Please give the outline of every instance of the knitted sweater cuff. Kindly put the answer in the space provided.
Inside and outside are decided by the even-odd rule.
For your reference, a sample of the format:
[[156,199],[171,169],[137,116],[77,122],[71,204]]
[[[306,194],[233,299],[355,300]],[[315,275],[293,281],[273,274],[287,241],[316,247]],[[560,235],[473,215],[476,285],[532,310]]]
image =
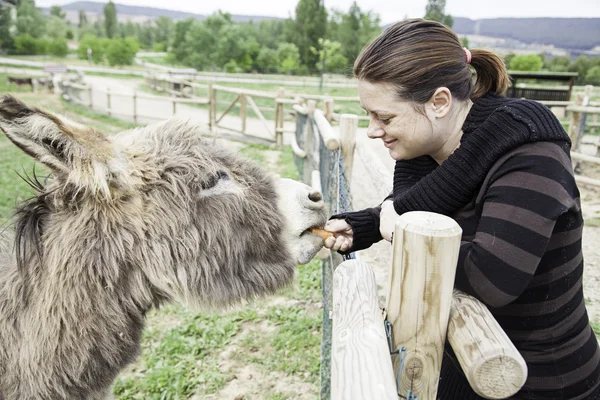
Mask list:
[[380,207],[376,207],[354,212],[350,212],[333,215],[330,219],[343,219],[352,227],[353,237],[353,245],[348,251],[341,253],[344,254],[365,249],[369,247],[374,243],[383,240],[379,230],[380,226],[379,219],[380,211]]

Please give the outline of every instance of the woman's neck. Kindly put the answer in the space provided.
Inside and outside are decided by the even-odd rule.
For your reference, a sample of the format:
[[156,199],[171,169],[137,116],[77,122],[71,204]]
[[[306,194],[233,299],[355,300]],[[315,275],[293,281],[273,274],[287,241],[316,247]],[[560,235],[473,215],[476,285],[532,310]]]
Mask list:
[[473,104],[471,100],[467,100],[466,102],[462,102],[459,107],[457,107],[455,112],[448,121],[448,126],[442,127],[441,128],[452,133],[447,138],[447,139],[438,151],[430,156],[439,164],[441,164],[459,147],[463,133],[462,127]]

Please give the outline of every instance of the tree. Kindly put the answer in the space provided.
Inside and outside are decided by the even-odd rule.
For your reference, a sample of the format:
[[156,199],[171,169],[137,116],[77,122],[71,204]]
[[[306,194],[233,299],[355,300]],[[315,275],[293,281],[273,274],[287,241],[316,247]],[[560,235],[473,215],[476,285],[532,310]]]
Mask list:
[[17,18],[16,22],[17,34],[20,35],[28,34],[34,38],[38,38],[42,36],[45,30],[45,20],[38,8],[36,8],[34,0],[21,0],[17,9]]
[[542,69],[543,63],[542,59],[538,55],[531,54],[527,55],[520,55],[514,56],[510,62],[509,66],[511,70],[520,71],[538,71]]
[[424,19],[436,21],[440,22],[449,27],[452,27],[453,23],[453,18],[449,15],[445,15],[445,10],[446,0],[428,0],[426,7],[426,11]]
[[115,39],[111,39],[107,49],[106,55],[108,61],[111,66],[128,65],[132,65],[137,49],[135,48],[135,44],[132,39],[117,38]]
[[115,4],[111,0],[104,8],[104,16],[105,22],[104,20],[106,35],[108,38],[112,38],[116,36],[117,30],[117,13]]
[[320,88],[322,88],[323,78],[324,75],[327,71],[338,70],[347,66],[347,60],[341,52],[341,45],[339,42],[331,41],[328,39],[319,38],[319,48],[311,47],[312,52],[318,55],[319,62],[316,67],[321,73]]
[[568,68],[571,63],[569,56],[559,56],[561,57],[556,57],[550,60],[546,60],[544,67],[549,70],[555,72],[567,72]]
[[5,52],[14,49],[14,39],[12,33],[13,24],[12,11],[10,7],[0,5],[0,51]]
[[65,20],[55,16],[51,16],[47,18],[45,33],[48,37],[53,38],[65,38],[69,29],[69,24]]
[[68,46],[66,40],[61,38],[57,38],[50,41],[48,48],[48,53],[53,56],[63,58],[67,56],[68,52]]
[[143,23],[143,24],[139,26],[138,36],[140,44],[143,48],[148,48],[146,49],[152,48],[155,42],[155,29],[152,21],[148,20]]
[[311,47],[317,47],[319,39],[325,37],[327,22],[327,12],[321,0],[299,0],[296,8],[295,31],[295,38],[294,42],[298,47],[301,61],[310,71],[315,72],[319,56],[311,51]]
[[460,38],[461,45],[465,48],[469,49],[469,41],[467,36],[464,36]]
[[568,70],[570,72],[577,72],[578,74],[577,83],[583,83],[588,71],[592,66],[591,62],[589,58],[585,56],[579,56],[573,63],[569,65]]
[[18,54],[27,55],[33,55],[38,54],[38,43],[37,39],[28,34],[23,34],[16,37],[14,42],[15,46],[15,49]]
[[511,52],[509,52],[503,57],[504,63],[507,67],[509,67],[512,60],[516,55],[515,53]]
[[600,66],[594,66],[588,70],[585,77],[586,83],[594,85],[600,85]]
[[87,14],[82,10],[80,10],[79,13],[79,19],[78,26],[80,29],[86,27],[88,24]]
[[256,60],[256,65],[259,72],[264,73],[271,73],[276,72],[279,62],[276,50],[264,47],[260,51]]
[[370,12],[363,13],[355,1],[353,2],[347,14],[339,10],[332,10],[330,19],[327,30],[327,39],[341,43],[341,52],[348,62],[353,63],[363,47],[381,32],[380,23],[379,18]]
[[195,22],[193,18],[187,18],[189,19],[177,21],[174,28],[174,35],[172,45],[172,52],[176,61],[182,62],[186,59],[188,55],[186,46],[187,48],[186,40],[188,33]]
[[88,60],[88,49],[92,49],[92,59],[94,63],[98,64],[103,62],[105,53],[105,47],[103,42],[97,36],[86,34],[80,41],[79,46],[77,52],[79,59]]
[[60,6],[52,6],[50,10],[50,15],[54,16],[61,19],[65,19],[66,15]]
[[167,48],[174,31],[174,24],[172,19],[168,17],[162,16],[155,21],[155,26],[154,43],[162,43]]
[[278,45],[277,53],[277,57],[279,61],[279,70],[281,73],[288,74],[297,72],[300,66],[300,56],[298,47],[292,43],[282,43]]

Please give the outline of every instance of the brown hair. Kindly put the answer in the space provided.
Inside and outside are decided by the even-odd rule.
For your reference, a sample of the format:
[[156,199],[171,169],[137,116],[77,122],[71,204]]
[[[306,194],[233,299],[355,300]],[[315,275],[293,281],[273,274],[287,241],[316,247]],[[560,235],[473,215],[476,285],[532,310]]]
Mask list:
[[357,79],[363,79],[373,83],[378,82],[395,84],[399,98],[422,104],[429,100],[437,88],[446,86],[459,101],[469,99],[475,100],[489,92],[501,94],[508,88],[509,78],[503,61],[494,53],[484,50],[471,50],[472,59],[470,64],[476,72],[476,81],[473,86],[472,75],[464,49],[455,33],[441,23],[420,19],[412,19],[397,23],[387,29],[363,49],[355,61],[353,73]]

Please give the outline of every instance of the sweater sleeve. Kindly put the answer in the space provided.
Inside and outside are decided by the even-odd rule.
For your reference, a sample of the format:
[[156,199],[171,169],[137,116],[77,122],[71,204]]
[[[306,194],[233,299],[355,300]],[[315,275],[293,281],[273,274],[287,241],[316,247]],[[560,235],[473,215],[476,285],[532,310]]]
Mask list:
[[[331,216],[332,219],[338,218],[339,219],[343,218],[352,227],[353,233],[353,247],[346,252],[352,252],[365,249],[382,239],[380,232],[380,216],[381,206],[365,209],[360,211],[343,213]],[[383,200],[394,200],[394,197],[398,196],[415,185],[421,179],[436,168],[438,165],[430,156],[423,156],[410,160],[406,160],[396,161],[394,172],[393,192]]]
[[342,213],[331,216],[331,219],[343,219],[352,227],[353,237],[353,244],[351,248],[342,254],[344,254],[365,249],[382,239],[379,228],[380,226],[380,216],[381,206],[375,207],[353,212]]
[[578,192],[568,157],[557,145],[557,151],[546,154],[517,154],[509,158],[500,165],[491,178],[489,186],[478,203],[481,208],[481,215],[474,237],[470,235],[471,240],[463,239],[460,249],[455,285],[459,289],[474,296],[491,307],[500,307],[508,304],[522,294],[530,282],[546,249],[559,217],[571,209],[579,209]]

